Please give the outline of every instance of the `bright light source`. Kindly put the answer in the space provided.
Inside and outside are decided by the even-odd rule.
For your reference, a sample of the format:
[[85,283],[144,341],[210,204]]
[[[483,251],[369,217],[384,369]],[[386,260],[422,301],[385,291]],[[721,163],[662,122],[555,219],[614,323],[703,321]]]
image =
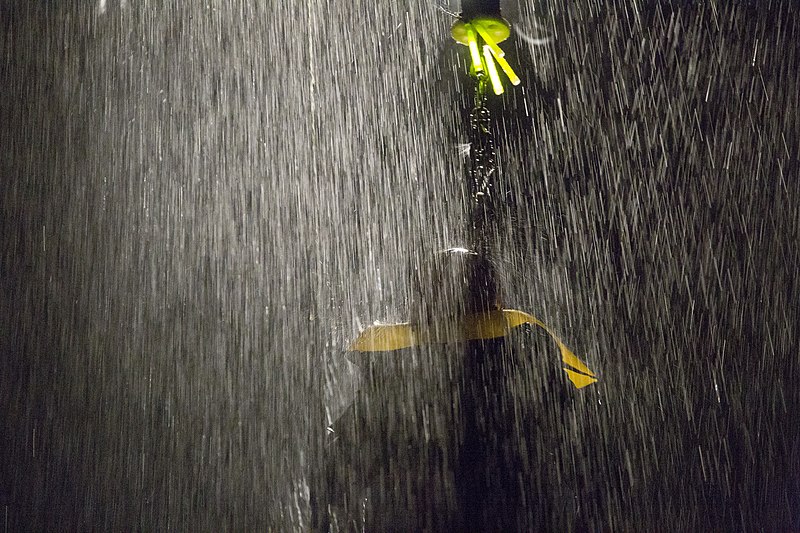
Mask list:
[[466,25],[468,40],[468,44],[470,52],[473,68],[476,74],[484,71],[480,53],[477,42],[477,36],[475,30],[471,24]]
[[495,58],[513,85],[520,85],[521,81],[509,64],[503,57],[495,55]]
[[504,89],[492,55],[492,51],[489,45],[484,45],[483,51],[488,73],[492,84],[495,95],[499,95],[503,93]]
[[483,24],[483,23],[475,21],[473,24],[474,27],[486,43],[486,45],[490,47],[495,56],[500,57],[504,57],[504,52],[496,43]]

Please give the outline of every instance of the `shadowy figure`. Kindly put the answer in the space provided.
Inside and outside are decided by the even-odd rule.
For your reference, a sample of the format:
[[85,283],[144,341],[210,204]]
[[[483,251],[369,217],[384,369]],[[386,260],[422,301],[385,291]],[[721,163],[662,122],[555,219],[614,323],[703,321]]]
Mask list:
[[366,329],[351,347],[350,358],[363,371],[363,384],[349,408],[329,429],[330,437],[312,487],[313,526],[317,530],[420,531],[511,531],[572,530],[579,526],[584,503],[581,493],[588,467],[581,459],[584,390],[578,390],[596,381],[591,373],[539,320],[519,311],[502,309],[500,284],[492,261],[466,249],[454,249],[439,254],[410,272],[416,295],[409,323],[377,326]]
[[[470,201],[464,217],[473,250],[454,247],[412,267],[410,275],[414,295],[408,323],[375,325],[363,331],[350,347],[349,357],[363,372],[362,386],[346,412],[329,429],[330,438],[312,481],[312,522],[316,529],[388,531],[507,531],[572,530],[580,528],[586,502],[594,499],[584,494],[590,469],[582,454],[586,391],[580,391],[598,379],[539,319],[521,311],[502,308],[501,282],[491,258],[497,248],[497,230],[507,222],[502,215],[507,209],[499,176],[493,115],[508,116],[522,136],[529,121],[520,118],[526,106],[512,96],[507,100],[487,99],[487,78],[476,74],[470,86],[475,95],[460,106],[466,110],[470,145],[470,168],[466,182],[466,196]],[[464,20],[480,15],[499,15],[499,2],[463,1]],[[514,56],[522,48],[513,46]]]

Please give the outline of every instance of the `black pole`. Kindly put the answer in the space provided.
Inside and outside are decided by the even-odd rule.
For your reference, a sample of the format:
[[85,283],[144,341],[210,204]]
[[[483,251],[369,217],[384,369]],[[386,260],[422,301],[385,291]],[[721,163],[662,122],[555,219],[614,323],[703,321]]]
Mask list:
[[471,202],[467,215],[471,244],[474,250],[481,254],[490,255],[494,251],[492,244],[495,232],[495,227],[498,222],[495,211],[495,200],[493,196],[493,186],[497,178],[498,170],[495,142],[491,127],[491,115],[486,106],[486,93],[488,89],[488,80],[483,76],[476,80],[476,94],[473,108],[470,114],[469,132],[470,152],[470,165],[468,171],[467,192]]
[[461,17],[465,19],[469,19],[479,15],[489,15],[500,16],[500,0],[461,0],[462,10]]

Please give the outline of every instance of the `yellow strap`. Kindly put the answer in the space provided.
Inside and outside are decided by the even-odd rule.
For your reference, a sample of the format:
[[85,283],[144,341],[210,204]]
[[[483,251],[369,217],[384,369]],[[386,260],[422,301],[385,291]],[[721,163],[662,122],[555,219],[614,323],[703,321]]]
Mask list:
[[566,372],[568,378],[578,390],[582,388],[598,381],[595,377],[588,376],[571,370],[566,368],[562,369]]
[[370,326],[359,335],[349,348],[351,351],[368,352],[376,352],[391,351],[411,347],[417,344],[413,330],[409,324],[405,323],[404,324],[378,325]]
[[521,311],[515,310],[503,310],[510,327],[513,328],[526,323],[539,326],[546,330],[555,341],[559,347],[562,357],[562,361],[566,364],[581,372],[590,376],[594,377],[595,375],[555,334],[551,328],[533,316]]
[[350,347],[350,351],[367,352],[381,352],[397,350],[420,345],[451,342],[462,340],[493,339],[505,336],[511,330],[524,324],[529,324],[541,327],[553,338],[560,350],[562,362],[572,368],[563,368],[576,388],[581,388],[597,381],[595,374],[557,337],[551,328],[533,316],[522,311],[508,309],[501,311],[496,311],[464,317],[460,324],[453,324],[449,327],[442,327],[443,332],[429,329],[417,332],[409,323],[374,325],[363,331]]

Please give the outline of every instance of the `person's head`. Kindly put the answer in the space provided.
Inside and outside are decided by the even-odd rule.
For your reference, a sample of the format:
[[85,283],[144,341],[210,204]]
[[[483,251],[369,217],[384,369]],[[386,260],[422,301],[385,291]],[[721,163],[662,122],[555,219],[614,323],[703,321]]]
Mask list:
[[435,254],[430,258],[411,267],[411,287],[413,292],[410,319],[412,323],[427,324],[444,319],[453,319],[467,315],[501,309],[501,294],[495,266],[492,261],[476,252],[462,248],[451,248]]

